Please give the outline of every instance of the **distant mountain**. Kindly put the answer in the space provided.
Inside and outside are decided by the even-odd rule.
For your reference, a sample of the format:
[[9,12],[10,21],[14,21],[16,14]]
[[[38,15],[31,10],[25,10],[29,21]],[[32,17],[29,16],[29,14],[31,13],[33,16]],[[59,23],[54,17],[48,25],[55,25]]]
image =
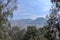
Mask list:
[[36,24],[44,25],[46,23],[46,19],[44,18],[38,18],[31,23]]
[[16,20],[12,20],[10,21],[12,26],[18,26],[24,28],[26,28],[28,26],[34,26],[34,25],[38,27],[41,27],[45,25],[47,21],[45,18],[38,18],[34,20],[30,19],[24,19]]
[[27,24],[31,24],[32,21],[33,23],[33,20],[31,19],[22,19],[19,21],[26,23]]

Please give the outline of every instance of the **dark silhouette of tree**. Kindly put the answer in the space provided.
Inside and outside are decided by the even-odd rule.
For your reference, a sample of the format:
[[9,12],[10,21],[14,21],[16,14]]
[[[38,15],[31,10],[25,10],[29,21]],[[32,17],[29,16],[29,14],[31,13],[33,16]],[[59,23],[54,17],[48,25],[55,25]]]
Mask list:
[[26,33],[23,35],[25,35],[23,39],[24,40],[40,40],[40,37],[39,32],[35,26],[28,26],[27,29]]
[[51,1],[53,5],[50,11],[50,13],[47,18],[48,18],[48,22],[47,20],[48,24],[48,29],[45,35],[45,38],[49,40],[60,40],[60,36],[59,38],[60,32],[60,13],[59,15],[60,7],[60,0],[51,0]]
[[26,29],[21,29],[20,27],[16,26],[15,25],[12,29],[12,40],[22,40],[24,36],[25,30]]
[[[13,16],[13,11],[17,8],[16,3],[17,5],[17,0],[0,0],[0,40],[11,40],[11,39],[8,33],[9,33],[10,28],[11,27],[9,21],[8,22],[8,18]],[[10,27],[9,27],[9,26],[10,26]]]

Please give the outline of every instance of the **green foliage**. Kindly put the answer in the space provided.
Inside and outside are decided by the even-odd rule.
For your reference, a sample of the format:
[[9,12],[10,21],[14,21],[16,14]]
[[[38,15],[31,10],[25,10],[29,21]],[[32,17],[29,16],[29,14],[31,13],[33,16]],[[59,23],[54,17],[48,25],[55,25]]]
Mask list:
[[18,3],[16,1],[18,0],[5,0],[7,1],[3,0],[0,0],[0,28],[4,23],[5,25],[8,20],[8,17],[11,16],[12,18],[13,11],[14,11],[16,7],[16,3]]
[[9,25],[8,18],[11,17],[12,17],[13,13],[14,9],[15,11],[17,0],[0,0],[0,40],[11,40],[10,34],[11,28],[10,27],[12,26]]
[[60,35],[59,37],[60,33],[60,13],[59,15],[60,7],[60,0],[51,0],[53,5],[51,9],[51,13],[49,14],[47,18],[48,18],[48,22],[47,20],[48,24],[48,30],[46,31],[45,38],[48,40],[60,40]]
[[12,36],[13,38],[11,39],[16,40],[22,40],[22,39],[24,36],[25,29],[20,29],[20,27],[16,26],[17,27],[13,27],[12,30]]
[[[41,33],[38,28],[35,27],[37,26],[28,26],[26,31],[24,35],[24,38],[21,40],[45,40],[43,36],[42,37]],[[42,28],[42,30],[43,30],[43,29]]]

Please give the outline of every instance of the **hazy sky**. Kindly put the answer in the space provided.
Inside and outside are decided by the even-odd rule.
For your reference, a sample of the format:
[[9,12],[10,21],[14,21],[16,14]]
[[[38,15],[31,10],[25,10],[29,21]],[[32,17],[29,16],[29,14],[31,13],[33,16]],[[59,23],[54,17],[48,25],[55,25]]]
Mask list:
[[17,11],[14,12],[13,20],[14,19],[24,19],[27,18],[25,19],[29,18],[34,19],[38,17],[44,17],[48,14],[51,7],[51,3],[50,0],[18,0],[18,7]]

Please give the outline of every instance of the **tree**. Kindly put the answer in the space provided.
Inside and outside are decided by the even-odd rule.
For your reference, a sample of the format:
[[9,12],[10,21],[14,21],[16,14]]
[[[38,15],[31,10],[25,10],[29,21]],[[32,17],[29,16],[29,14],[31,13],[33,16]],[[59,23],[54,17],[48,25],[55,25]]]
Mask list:
[[[6,28],[8,28],[9,25],[7,24],[9,24],[8,19],[8,18],[13,16],[13,12],[16,8],[16,6],[17,0],[0,0],[0,40],[9,40],[8,36],[8,32]],[[6,33],[7,33],[7,34],[6,35]]]
[[37,26],[28,26],[26,31],[24,35],[24,38],[21,40],[40,40],[40,35],[39,30],[35,27]]
[[13,12],[15,10],[16,6],[16,0],[5,0],[7,1],[3,0],[0,0],[0,28],[4,23],[5,25],[7,20],[8,22],[8,17],[11,16],[12,18]]
[[26,29],[21,29],[20,27],[16,26],[15,25],[12,29],[12,39],[15,40],[22,40],[24,36],[25,30]]
[[49,40],[60,40],[60,35],[59,37],[60,33],[59,31],[60,29],[60,25],[59,27],[60,23],[60,16],[59,12],[60,8],[60,0],[51,0],[51,1],[53,5],[50,12],[52,12],[48,15],[47,19],[48,17],[48,22],[47,20],[48,24],[48,29],[45,35],[45,38]]

